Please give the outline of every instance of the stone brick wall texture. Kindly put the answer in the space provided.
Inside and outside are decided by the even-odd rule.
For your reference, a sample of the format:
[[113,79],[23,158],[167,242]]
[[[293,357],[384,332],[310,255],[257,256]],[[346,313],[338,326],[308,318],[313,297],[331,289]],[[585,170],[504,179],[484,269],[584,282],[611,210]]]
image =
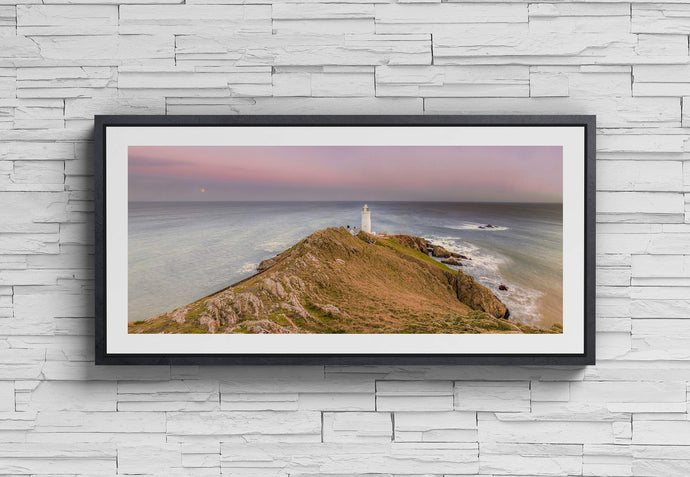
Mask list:
[[[690,349],[690,2],[636,1],[570,2],[391,0],[91,0],[0,0],[0,476],[212,475],[298,477],[335,476],[690,476],[690,417],[688,413]],[[597,365],[588,367],[94,367],[93,360],[92,118],[94,114],[337,114],[538,113],[598,115],[597,241]]]

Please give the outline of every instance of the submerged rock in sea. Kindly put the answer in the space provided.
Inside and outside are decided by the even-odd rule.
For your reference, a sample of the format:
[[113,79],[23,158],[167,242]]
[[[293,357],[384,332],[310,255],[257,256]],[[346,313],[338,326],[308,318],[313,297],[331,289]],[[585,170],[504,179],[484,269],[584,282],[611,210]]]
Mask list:
[[504,284],[500,284],[499,286],[499,290],[506,291],[508,290],[508,287]]

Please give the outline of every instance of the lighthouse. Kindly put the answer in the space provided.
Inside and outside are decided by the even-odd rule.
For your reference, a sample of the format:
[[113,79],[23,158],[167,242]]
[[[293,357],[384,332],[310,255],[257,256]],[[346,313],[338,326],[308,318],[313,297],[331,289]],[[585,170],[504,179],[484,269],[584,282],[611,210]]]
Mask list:
[[371,213],[367,205],[365,204],[362,210],[361,226],[361,230],[367,233],[371,233]]

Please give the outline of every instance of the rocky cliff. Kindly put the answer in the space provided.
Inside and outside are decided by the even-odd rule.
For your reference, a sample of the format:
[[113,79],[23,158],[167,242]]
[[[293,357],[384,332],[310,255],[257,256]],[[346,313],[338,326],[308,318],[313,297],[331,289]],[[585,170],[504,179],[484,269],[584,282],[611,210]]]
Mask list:
[[261,263],[257,274],[228,288],[167,313],[129,324],[129,332],[134,333],[537,333],[545,331],[509,321],[507,308],[491,291],[461,271],[457,272],[429,256],[427,251],[431,244],[418,237],[399,235],[382,238],[363,233],[355,237],[344,228],[330,228],[317,231],[282,253]]

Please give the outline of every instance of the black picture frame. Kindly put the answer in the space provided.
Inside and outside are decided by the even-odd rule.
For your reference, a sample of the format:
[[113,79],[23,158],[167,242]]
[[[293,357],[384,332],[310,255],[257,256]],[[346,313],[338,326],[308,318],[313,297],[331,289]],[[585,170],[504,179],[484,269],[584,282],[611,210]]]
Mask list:
[[[405,115],[262,115],[252,116],[184,115],[178,116],[102,115],[95,117],[95,175],[94,179],[95,221],[95,364],[100,365],[423,365],[559,365],[580,366],[595,364],[595,259],[596,115],[443,115],[427,116]],[[382,354],[371,355],[351,354],[256,354],[244,355],[222,354],[113,354],[107,352],[106,317],[107,286],[106,279],[106,168],[106,128],[133,127],[226,126],[351,126],[360,127],[395,126],[453,126],[532,127],[545,126],[584,127],[585,202],[584,206],[585,218],[583,228],[585,248],[584,253],[584,352],[580,354]]]

